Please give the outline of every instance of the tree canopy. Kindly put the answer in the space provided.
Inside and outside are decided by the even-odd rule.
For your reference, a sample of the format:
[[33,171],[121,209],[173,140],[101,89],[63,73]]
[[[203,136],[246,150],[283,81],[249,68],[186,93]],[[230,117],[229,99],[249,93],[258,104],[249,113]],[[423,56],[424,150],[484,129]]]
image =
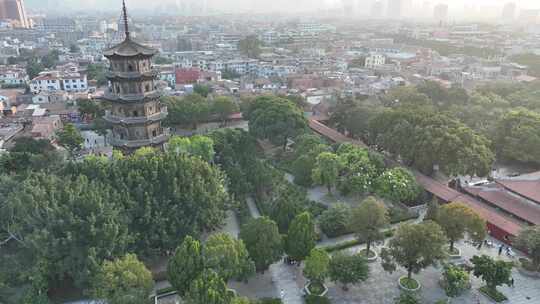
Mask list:
[[255,266],[252,260],[250,259],[249,254],[242,240],[238,240],[225,233],[217,233],[210,236],[206,242],[203,251],[204,263],[206,268],[211,269],[217,273],[223,280],[227,281],[233,279],[240,281],[246,281],[255,271]]
[[533,262],[533,266],[538,270],[540,270],[540,226],[535,226],[533,227],[529,227],[522,230],[519,234],[516,240],[516,245],[522,248],[526,249]]
[[247,223],[241,227],[239,238],[242,239],[251,258],[254,262],[257,270],[262,271],[266,270],[272,264],[280,260],[283,252],[283,248],[282,239],[275,222],[266,217],[261,217],[256,219],[252,219]]
[[450,243],[450,251],[452,252],[454,248],[454,243],[464,238],[466,232],[475,242],[482,242],[485,238],[487,233],[486,230],[486,223],[482,218],[469,207],[461,203],[451,203],[443,206],[439,209],[438,215],[436,220],[445,233]]
[[352,255],[342,251],[340,251],[333,255],[329,264],[329,276],[332,281],[342,283],[344,289],[347,289],[347,285],[354,284],[367,280],[369,273],[369,267],[366,258],[359,254]]
[[298,107],[288,100],[273,96],[263,96],[255,99],[243,113],[245,118],[249,120],[249,128],[252,135],[257,138],[270,141],[274,144],[286,147],[288,140],[302,134],[307,129],[307,121],[302,112]]
[[445,257],[445,253],[443,247],[447,240],[441,228],[436,223],[429,221],[419,224],[403,224],[397,230],[394,237],[389,241],[388,248],[381,251],[382,265],[385,270],[391,272],[395,271],[397,264],[403,267],[407,270],[407,275],[410,280],[412,273],[417,273],[428,266],[436,264],[441,259]]
[[192,281],[194,281],[202,272],[204,268],[204,260],[202,254],[202,248],[200,242],[194,239],[190,236],[186,236],[180,246],[176,248],[174,255],[169,259],[167,267],[167,273],[168,279],[171,284],[179,294],[181,296],[185,295],[189,288]]
[[351,217],[352,229],[356,234],[359,239],[365,240],[367,247],[366,254],[368,257],[372,242],[382,239],[384,235],[382,229],[389,225],[389,218],[387,209],[382,202],[377,201],[374,197],[369,197],[353,209]]
[[311,216],[307,211],[300,214],[291,222],[286,239],[285,246],[285,251],[289,256],[295,260],[302,260],[309,255],[310,251],[315,247],[316,238],[314,224]]
[[93,280],[94,286],[92,294],[98,299],[106,299],[109,304],[142,304],[147,303],[154,284],[150,271],[146,268],[144,264],[138,260],[136,255],[129,254],[113,261],[104,261],[97,275]]

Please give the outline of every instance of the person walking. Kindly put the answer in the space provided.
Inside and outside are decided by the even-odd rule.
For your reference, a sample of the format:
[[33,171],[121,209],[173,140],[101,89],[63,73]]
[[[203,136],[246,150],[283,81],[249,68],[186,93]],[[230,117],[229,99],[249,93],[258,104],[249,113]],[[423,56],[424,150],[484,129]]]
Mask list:
[[513,289],[514,285],[514,278],[512,277],[510,281],[510,285]]
[[498,252],[499,257],[500,256],[503,250],[504,245],[500,245]]
[[283,300],[285,295],[284,289],[281,289],[280,294],[281,299]]

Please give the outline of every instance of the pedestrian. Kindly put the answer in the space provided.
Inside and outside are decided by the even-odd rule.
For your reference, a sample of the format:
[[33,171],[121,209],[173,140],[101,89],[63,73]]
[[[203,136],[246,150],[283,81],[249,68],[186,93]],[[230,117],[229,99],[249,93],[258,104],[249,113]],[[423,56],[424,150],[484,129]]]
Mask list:
[[281,289],[280,294],[281,299],[283,300],[284,299],[284,295],[285,295],[284,289]]
[[499,257],[501,254],[504,246],[502,244],[499,248],[498,253]]
[[514,287],[514,279],[512,276],[510,283],[511,287]]

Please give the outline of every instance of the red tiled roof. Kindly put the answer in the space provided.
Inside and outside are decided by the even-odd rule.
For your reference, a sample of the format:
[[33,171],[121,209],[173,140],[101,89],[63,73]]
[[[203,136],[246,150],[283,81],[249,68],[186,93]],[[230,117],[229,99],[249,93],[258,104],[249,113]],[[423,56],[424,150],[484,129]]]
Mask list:
[[540,204],[540,180],[496,180],[496,182],[504,187],[510,191],[522,196],[539,204]]
[[493,189],[485,190],[477,188],[465,188],[464,190],[472,194],[476,193],[476,195],[484,200],[521,219],[535,225],[540,225],[540,206],[536,206],[521,200],[507,193],[500,189]]
[[455,200],[461,193],[434,180],[422,174],[416,173],[415,175],[418,182],[425,190],[433,194],[439,198],[447,202],[451,202]]
[[352,139],[333,129],[328,127],[320,122],[310,118],[309,123],[309,127],[316,132],[320,134],[337,143],[352,143],[362,147],[367,147],[363,142],[356,140]]
[[197,69],[179,69],[177,70],[176,71],[176,83],[179,84],[192,84],[197,82],[201,75],[201,71]]

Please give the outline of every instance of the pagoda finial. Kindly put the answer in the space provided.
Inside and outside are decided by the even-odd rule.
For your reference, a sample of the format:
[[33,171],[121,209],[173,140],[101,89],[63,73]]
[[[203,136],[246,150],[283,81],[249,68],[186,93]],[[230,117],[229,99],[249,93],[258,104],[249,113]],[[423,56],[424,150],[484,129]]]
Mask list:
[[130,38],[130,34],[128,24],[127,10],[125,0],[123,0],[123,18],[125,29],[126,40]]

